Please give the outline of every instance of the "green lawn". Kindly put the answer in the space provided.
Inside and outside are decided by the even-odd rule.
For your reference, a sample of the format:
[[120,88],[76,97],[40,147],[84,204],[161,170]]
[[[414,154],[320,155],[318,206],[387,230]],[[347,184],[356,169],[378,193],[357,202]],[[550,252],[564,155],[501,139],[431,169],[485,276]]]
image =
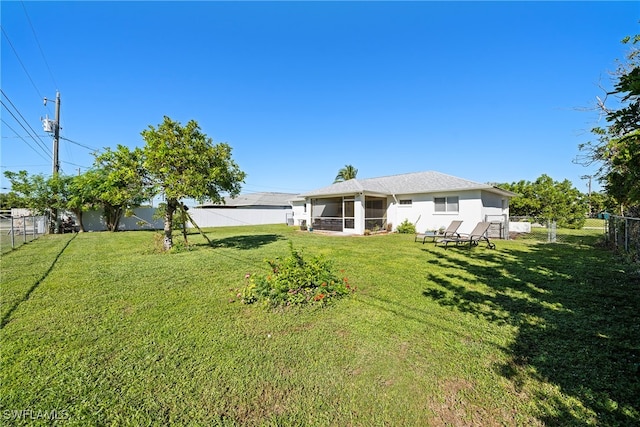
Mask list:
[[[154,252],[154,232],[92,233],[47,236],[2,256],[0,424],[49,425],[54,417],[63,425],[312,425],[316,426],[575,425],[636,425],[640,424],[640,271],[618,263],[611,253],[588,244],[595,240],[592,229],[570,244],[540,244],[528,240],[497,242],[498,248],[448,249],[413,242],[412,234],[345,237],[302,232],[283,226],[207,229],[212,247],[199,235],[190,235],[192,250],[169,254]],[[246,273],[266,273],[265,258],[289,255],[288,240],[307,255],[325,254],[358,291],[329,307],[272,311],[239,302],[236,294],[244,286]]]

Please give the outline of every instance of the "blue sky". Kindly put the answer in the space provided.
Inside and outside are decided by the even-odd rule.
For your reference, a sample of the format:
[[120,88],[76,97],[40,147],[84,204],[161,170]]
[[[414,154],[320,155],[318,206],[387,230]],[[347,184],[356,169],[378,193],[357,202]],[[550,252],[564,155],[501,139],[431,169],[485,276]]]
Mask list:
[[[619,42],[624,36],[639,33],[640,7],[636,2],[100,2],[1,2],[2,147],[0,169],[50,174],[52,138],[43,132],[39,117],[54,114],[54,104],[43,105],[42,96],[53,100],[57,89],[61,94],[61,170],[72,175],[92,165],[91,148],[145,145],[139,132],[162,122],[164,114],[184,124],[193,118],[215,142],[228,142],[233,148],[233,158],[248,175],[242,192],[272,191],[304,192],[330,184],[343,165],[354,164],[360,178],[433,170],[480,182],[506,182],[534,180],[544,172],[556,180],[569,179],[584,193],[587,182],[579,178],[596,170],[571,163],[578,153],[578,144],[591,140],[590,129],[598,123],[598,113],[588,110],[611,84],[610,74],[629,48]],[[2,176],[2,187],[10,186]]]

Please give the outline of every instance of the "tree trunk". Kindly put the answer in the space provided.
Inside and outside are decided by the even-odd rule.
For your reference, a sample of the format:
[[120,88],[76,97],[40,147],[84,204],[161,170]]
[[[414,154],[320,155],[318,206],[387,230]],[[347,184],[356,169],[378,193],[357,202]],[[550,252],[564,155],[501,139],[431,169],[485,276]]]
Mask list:
[[75,215],[78,222],[79,232],[84,232],[86,231],[84,227],[83,220],[83,211],[80,209],[72,209],[72,211]]
[[108,230],[114,232],[118,231],[120,217],[121,217],[122,208],[118,206],[104,205],[104,216],[107,227]]
[[177,207],[178,203],[176,199],[168,199],[165,213],[164,224],[164,233],[163,246],[165,251],[169,250],[173,247],[172,237],[173,215]]

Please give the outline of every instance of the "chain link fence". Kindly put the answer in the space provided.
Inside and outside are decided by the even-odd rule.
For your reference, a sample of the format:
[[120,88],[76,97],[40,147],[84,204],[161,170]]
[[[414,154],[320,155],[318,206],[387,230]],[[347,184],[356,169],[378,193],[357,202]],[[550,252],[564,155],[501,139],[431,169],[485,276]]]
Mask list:
[[47,233],[47,220],[46,216],[25,216],[15,217],[9,214],[4,213],[0,215],[0,250],[2,254],[10,251]]
[[[545,243],[593,244],[605,239],[608,227],[606,218],[587,218],[584,225],[580,228],[568,228],[559,226],[557,221],[550,221],[545,219],[529,217],[510,217],[509,238],[519,240],[530,240]],[[526,227],[521,226],[526,224]]]
[[608,221],[607,240],[615,249],[624,251],[630,254],[636,259],[640,258],[640,218],[636,218],[610,215]]

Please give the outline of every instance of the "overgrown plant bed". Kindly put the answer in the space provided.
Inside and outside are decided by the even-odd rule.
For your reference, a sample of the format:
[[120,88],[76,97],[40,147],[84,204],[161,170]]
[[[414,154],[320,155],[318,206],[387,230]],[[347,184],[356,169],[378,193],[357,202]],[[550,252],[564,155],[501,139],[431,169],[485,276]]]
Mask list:
[[249,304],[261,302],[271,307],[277,307],[312,304],[328,304],[355,291],[350,285],[346,276],[337,276],[330,261],[321,256],[315,256],[304,258],[302,252],[294,249],[293,244],[289,242],[290,255],[285,258],[277,258],[265,261],[269,266],[269,272],[265,274],[255,274],[247,273],[244,280],[248,282],[242,292],[242,302]]

